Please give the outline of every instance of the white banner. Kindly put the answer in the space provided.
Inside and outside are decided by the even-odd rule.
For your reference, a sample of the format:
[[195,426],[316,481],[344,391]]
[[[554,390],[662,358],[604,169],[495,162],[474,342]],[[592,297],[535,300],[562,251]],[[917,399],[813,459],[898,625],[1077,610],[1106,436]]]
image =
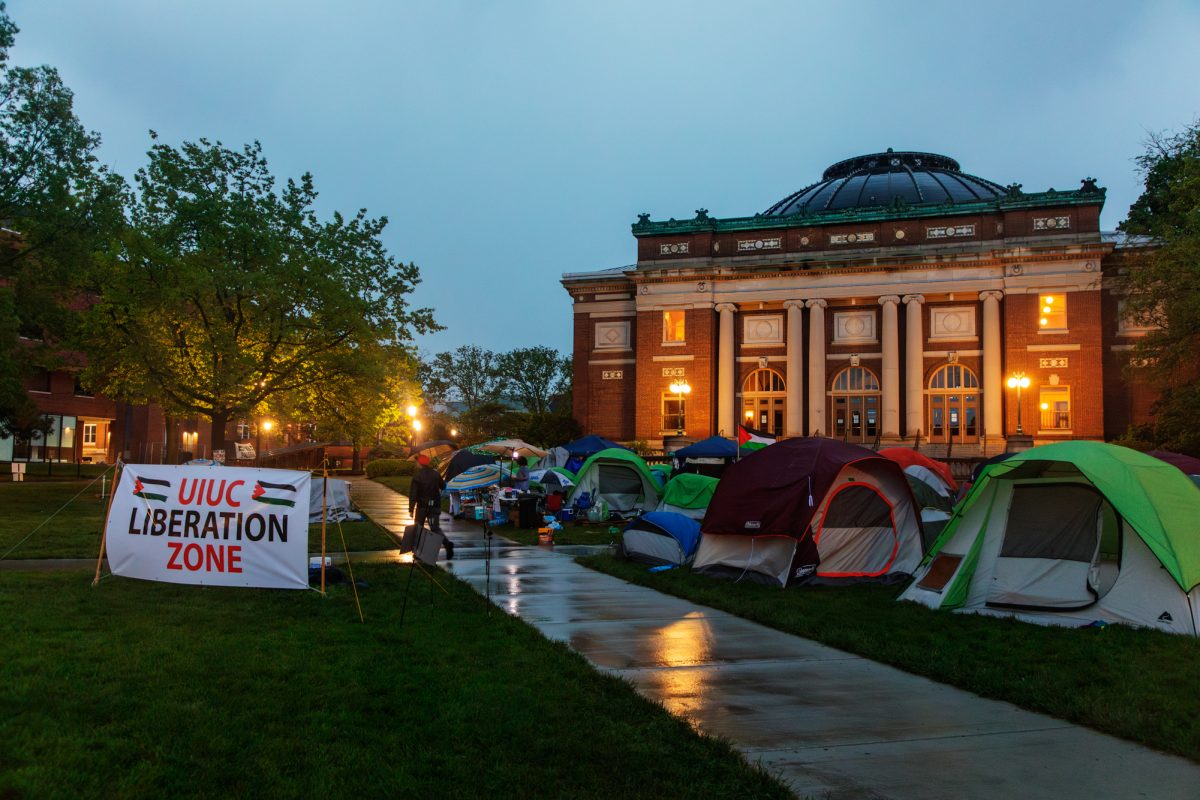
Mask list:
[[308,513],[311,474],[299,471],[213,466],[186,466],[126,465],[114,495],[106,527],[106,548],[111,569],[114,575],[176,583],[226,586],[307,589]]

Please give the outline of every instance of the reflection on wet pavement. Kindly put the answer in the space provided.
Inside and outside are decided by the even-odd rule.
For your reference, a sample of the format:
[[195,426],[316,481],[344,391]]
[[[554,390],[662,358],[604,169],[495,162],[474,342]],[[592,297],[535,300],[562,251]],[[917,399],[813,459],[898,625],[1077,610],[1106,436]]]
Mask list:
[[[725,737],[754,763],[762,763],[801,796],[844,798],[995,798],[1131,797],[1194,798],[1200,795],[1200,766],[1006,704],[988,700],[813,642],[582,568],[565,551],[494,542],[488,583],[482,535],[475,526],[443,522],[460,556],[442,567],[492,598],[495,605],[537,627],[550,639],[565,642],[600,668],[629,680],[638,691],[706,733]],[[407,500],[376,483],[353,481],[354,498],[373,519],[406,520]]]

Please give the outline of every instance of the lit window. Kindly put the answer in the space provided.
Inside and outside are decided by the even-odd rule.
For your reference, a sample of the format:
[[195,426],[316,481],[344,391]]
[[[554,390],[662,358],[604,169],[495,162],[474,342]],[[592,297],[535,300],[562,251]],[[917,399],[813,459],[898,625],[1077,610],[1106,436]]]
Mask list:
[[1037,319],[1038,329],[1044,331],[1061,331],[1067,329],[1067,310],[1066,295],[1061,293],[1041,293],[1038,299]]
[[663,312],[663,321],[664,325],[663,342],[685,342],[685,311],[681,310]]
[[96,445],[97,425],[94,423],[85,423],[83,426],[83,443],[86,445]]
[[1068,386],[1042,386],[1039,390],[1040,430],[1071,430],[1070,402],[1070,391]]
[[685,399],[678,394],[672,393],[662,395],[662,430],[683,432],[686,428],[685,419]]

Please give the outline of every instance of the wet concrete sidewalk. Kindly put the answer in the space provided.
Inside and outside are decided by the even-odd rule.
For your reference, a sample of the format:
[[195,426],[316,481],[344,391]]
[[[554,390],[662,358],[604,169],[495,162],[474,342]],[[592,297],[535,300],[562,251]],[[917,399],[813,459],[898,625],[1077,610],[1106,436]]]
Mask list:
[[[705,732],[727,738],[752,762],[761,763],[802,797],[856,798],[1182,798],[1200,798],[1200,766],[1005,703],[988,700],[871,661],[580,567],[566,553],[499,542],[493,547],[490,587],[486,581],[479,528],[444,524],[456,543],[456,559],[442,566],[482,592],[489,591],[498,607],[531,623],[549,638],[565,642],[600,668],[630,680],[637,690]],[[388,517],[407,525],[407,500],[382,486],[365,481],[354,483],[354,499],[382,525]]]

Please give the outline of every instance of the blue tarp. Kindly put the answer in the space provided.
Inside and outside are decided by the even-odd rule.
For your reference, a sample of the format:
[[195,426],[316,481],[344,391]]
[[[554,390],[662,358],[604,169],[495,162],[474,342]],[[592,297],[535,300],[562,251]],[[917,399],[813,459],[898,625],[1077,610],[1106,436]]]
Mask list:
[[612,448],[629,449],[607,439],[594,435],[588,435],[563,446],[572,457],[579,457],[585,459],[603,450]]
[[648,512],[628,525],[625,530],[646,530],[669,536],[678,542],[686,560],[690,560],[695,555],[700,539],[700,526],[699,522],[681,514],[672,512]]
[[737,456],[737,446],[734,441],[718,436],[713,436],[673,452],[672,457],[679,458],[733,458]]

